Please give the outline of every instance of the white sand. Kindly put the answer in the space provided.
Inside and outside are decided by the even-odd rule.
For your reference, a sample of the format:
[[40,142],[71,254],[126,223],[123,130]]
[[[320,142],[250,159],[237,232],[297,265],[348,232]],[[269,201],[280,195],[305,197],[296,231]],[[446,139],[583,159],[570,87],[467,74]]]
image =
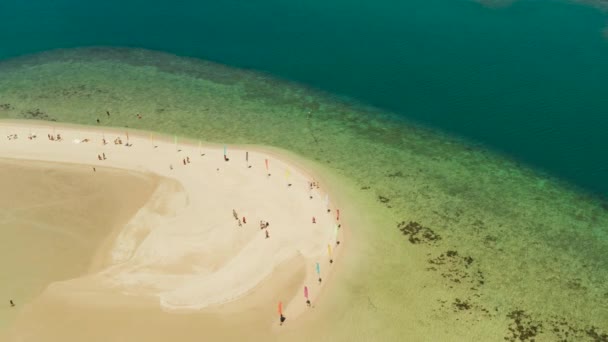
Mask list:
[[[128,142],[134,145],[126,148],[126,130],[120,133],[116,130],[81,127],[19,122],[1,122],[0,127],[0,157],[91,165],[92,177],[104,177],[104,168],[133,170],[156,174],[165,178],[148,202],[116,236],[115,240],[104,253],[102,267],[80,278],[50,285],[49,289],[62,287],[85,293],[115,291],[122,294],[157,298],[165,311],[193,311],[236,300],[245,296],[270,276],[279,265],[297,258],[305,259],[306,275],[298,292],[291,298],[267,298],[268,305],[275,306],[282,300],[285,315],[292,319],[306,310],[303,288],[307,286],[313,303],[325,282],[318,284],[315,263],[320,262],[321,276],[325,281],[330,270],[328,246],[336,250],[336,239],[341,240],[341,232],[337,237],[336,207],[327,213],[326,194],[309,188],[310,175],[261,151],[248,150],[250,169],[245,160],[246,150],[227,147],[228,162],[223,161],[223,147],[187,145],[178,141],[177,149],[172,139],[162,140],[130,133]],[[258,226],[261,220],[268,221],[270,238],[265,239],[265,231]],[[247,223],[240,227],[231,212],[235,209],[240,219],[246,217]],[[62,135],[63,141],[51,141],[46,137],[53,133]],[[113,140],[120,136],[124,145],[114,145]],[[18,139],[7,139],[9,134],[18,134]],[[267,158],[269,162],[269,177],[264,164]],[[30,132],[37,135],[37,139],[27,139]],[[106,154],[107,159],[99,161],[97,155]],[[182,165],[185,157],[190,157],[190,164]],[[102,145],[103,133],[109,144]],[[311,223],[314,215],[317,224]]]

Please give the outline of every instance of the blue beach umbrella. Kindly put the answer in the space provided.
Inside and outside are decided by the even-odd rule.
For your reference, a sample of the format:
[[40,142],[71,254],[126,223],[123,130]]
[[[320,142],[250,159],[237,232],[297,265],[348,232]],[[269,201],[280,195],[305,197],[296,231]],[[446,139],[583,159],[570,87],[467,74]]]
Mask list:
[[319,276],[320,276],[320,265],[317,261],[316,266],[316,271]]

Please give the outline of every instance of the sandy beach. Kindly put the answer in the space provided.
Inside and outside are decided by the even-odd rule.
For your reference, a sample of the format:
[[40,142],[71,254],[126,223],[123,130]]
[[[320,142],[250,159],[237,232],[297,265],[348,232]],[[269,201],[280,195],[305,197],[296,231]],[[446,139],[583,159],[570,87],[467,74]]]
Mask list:
[[[202,145],[140,132],[115,129],[19,122],[1,122],[0,158],[14,169],[3,168],[7,174],[23,173],[27,168],[37,183],[22,184],[13,191],[36,194],[22,199],[24,203],[39,201],[44,204],[49,192],[58,196],[57,201],[71,197],[70,192],[44,188],[47,173],[36,174],[35,170],[74,175],[73,187],[81,190],[76,196],[94,196],[96,200],[76,208],[87,219],[73,221],[56,214],[56,225],[62,234],[51,236],[56,241],[69,229],[76,239],[80,233],[90,240],[86,246],[58,261],[55,266],[79,262],[80,266],[67,272],[50,275],[26,295],[4,293],[6,303],[12,298],[17,305],[8,309],[13,317],[8,327],[0,327],[9,340],[20,341],[68,341],[85,339],[91,341],[146,339],[154,342],[176,337],[182,340],[199,340],[203,337],[238,339],[244,337],[264,339],[272,338],[312,312],[332,270],[339,266],[340,253],[344,248],[342,214],[313,175],[269,152],[252,148]],[[2,292],[18,287],[22,279],[18,276],[9,279]],[[88,233],[92,225],[99,226],[96,234]],[[286,320],[281,327],[279,309]],[[44,269],[44,259],[34,263]],[[311,307],[307,305],[305,295],[311,300]],[[20,274],[31,276],[27,269]]]

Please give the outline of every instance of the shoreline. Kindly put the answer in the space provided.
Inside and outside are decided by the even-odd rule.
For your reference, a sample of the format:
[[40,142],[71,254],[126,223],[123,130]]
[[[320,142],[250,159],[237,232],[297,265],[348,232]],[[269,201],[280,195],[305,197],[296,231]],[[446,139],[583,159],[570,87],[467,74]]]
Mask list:
[[[101,146],[101,137],[90,138],[91,136],[103,134],[112,134],[124,137],[126,129],[76,125],[69,124],[41,123],[37,121],[23,120],[0,120],[0,130],[7,134],[19,133],[19,140],[24,140],[29,143],[27,135],[30,130],[37,135],[36,140],[45,139],[43,134],[52,127],[65,138],[60,144],[73,145],[72,140],[75,136],[86,136],[90,141],[79,145],[96,146]],[[229,163],[234,163],[231,153],[248,151],[252,159],[259,158],[259,155],[265,155],[272,163],[271,169],[287,166],[290,173],[289,177],[297,176],[306,179],[312,179],[318,182],[323,177],[318,175],[307,167],[302,165],[304,159],[296,160],[297,156],[291,155],[287,157],[276,149],[250,145],[230,145],[228,154],[231,159]],[[348,220],[349,229],[340,229],[339,236],[340,248],[333,248],[332,255],[335,260],[331,267],[334,271],[326,272],[330,267],[326,265],[322,268],[323,272],[323,284],[319,290],[312,290],[315,286],[309,282],[313,273],[311,264],[306,272],[309,286],[313,292],[313,303],[322,302],[327,291],[328,284],[335,277],[334,273],[340,269],[341,259],[346,255],[344,242],[350,243],[352,234],[348,231],[352,225],[352,221]],[[296,317],[313,315],[314,310],[305,310],[303,303],[298,310],[296,300],[301,294],[283,302],[287,309],[286,313],[293,323]],[[145,131],[128,129],[129,138],[134,144],[135,148],[149,141],[144,137]],[[62,162],[46,156],[37,154],[30,151],[12,159],[25,160],[33,160],[55,162]],[[258,288],[270,274],[264,276],[259,284],[227,300],[226,303],[237,303],[251,293],[257,291]],[[170,143],[169,136],[153,133],[154,137],[154,142],[160,148],[165,147]],[[126,167],[122,161],[118,163],[114,163],[109,167],[119,170],[128,170],[140,172],[145,171],[145,167]],[[220,155],[220,145],[204,143],[202,147],[206,153]],[[193,150],[199,147],[194,145],[192,140],[183,139],[179,144],[180,149],[184,150],[188,149]],[[69,164],[86,165],[99,168],[106,168],[98,163],[87,161],[72,161],[62,161]],[[333,209],[331,215],[335,213],[336,205],[341,203],[332,194],[330,203]],[[221,307],[223,302],[210,303],[207,308]],[[117,239],[121,232],[113,232],[108,241]],[[340,218],[342,223],[350,214]],[[5,141],[1,144],[16,143],[12,141]],[[326,192],[321,192],[318,196],[323,197]],[[10,152],[8,158],[16,157]],[[321,190],[329,189],[324,184]],[[294,259],[292,257],[288,257],[285,261]],[[275,307],[276,303],[268,305]],[[154,174],[153,170],[147,170]],[[103,246],[110,242],[104,242]],[[102,257],[98,255],[94,259]],[[185,311],[193,310],[190,308]]]

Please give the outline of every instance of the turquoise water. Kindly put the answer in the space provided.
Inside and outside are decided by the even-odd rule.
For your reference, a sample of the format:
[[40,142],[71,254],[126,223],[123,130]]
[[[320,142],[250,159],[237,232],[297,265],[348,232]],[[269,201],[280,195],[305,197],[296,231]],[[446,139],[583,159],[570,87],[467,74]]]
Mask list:
[[70,0],[30,1],[5,0],[0,3],[0,59],[54,48],[96,45],[137,46],[207,59],[230,65],[263,71],[396,112],[400,118],[420,123],[476,141],[599,194],[608,194],[608,161],[606,157],[608,122],[608,101],[604,82],[608,77],[608,43],[602,32],[606,24],[606,15],[592,6],[554,1],[517,1],[510,5],[493,8],[471,1],[455,0],[373,1],[181,1],[177,2],[112,0],[94,3]]

